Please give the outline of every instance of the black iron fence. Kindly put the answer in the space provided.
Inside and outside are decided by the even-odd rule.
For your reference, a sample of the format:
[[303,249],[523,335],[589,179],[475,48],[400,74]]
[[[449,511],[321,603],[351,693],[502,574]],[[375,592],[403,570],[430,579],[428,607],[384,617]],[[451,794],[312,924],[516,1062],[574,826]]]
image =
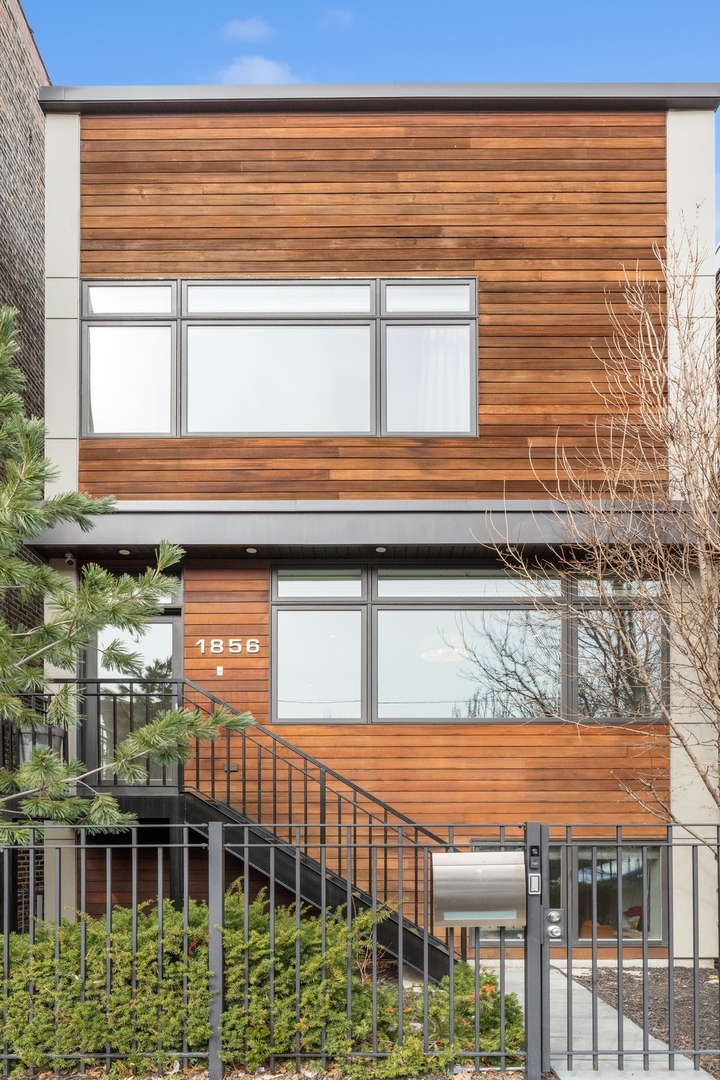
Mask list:
[[[473,1066],[521,1064],[524,1057],[523,1010],[517,991],[509,986],[504,965],[487,967],[481,962],[484,944],[450,929],[441,940],[430,933],[431,854],[448,846],[436,843],[423,846],[418,925],[403,915],[404,861],[412,842],[397,830],[370,840],[367,827],[346,828],[341,839],[303,840],[306,827],[294,824],[292,841],[269,843],[251,827],[212,823],[205,827],[142,825],[110,838],[83,829],[36,831],[27,849],[31,890],[39,884],[38,867],[44,869],[44,892],[26,933],[12,932],[11,864],[18,851],[3,851],[3,1060],[6,1074],[16,1065],[88,1068],[121,1060],[140,1065],[143,1059],[208,1062],[212,1078],[232,1064],[255,1068],[262,1064],[342,1061],[352,1072],[353,1063],[394,1056],[399,1061],[436,1057],[442,1066],[467,1059]],[[378,867],[394,867],[395,890],[391,901],[379,900]],[[371,894],[352,879],[361,855],[369,860]],[[344,867],[342,883],[329,866]]]
[[[718,831],[717,827],[433,825],[433,841],[406,836],[404,826],[345,825],[320,840],[315,823],[232,824],[213,822],[206,826],[146,825],[111,836],[53,827],[34,834],[27,848],[2,851],[2,1059],[6,1075],[15,1067],[111,1067],[118,1059],[140,1068],[149,1058],[167,1069],[173,1061],[206,1063],[214,1080],[231,1067],[324,1066],[335,1060],[348,1072],[383,1058],[386,1071],[414,1072],[430,1056],[438,1067],[523,1067],[533,1080],[547,1067],[651,1067],[656,1063],[697,1070],[719,1058],[718,993],[713,961],[718,951]],[[536,842],[540,850],[541,892],[528,895],[527,930],[453,928],[433,932],[432,856],[437,852],[517,849],[527,853]],[[25,858],[33,917],[25,930],[14,922],[13,863]],[[367,865],[358,883],[353,868]]]

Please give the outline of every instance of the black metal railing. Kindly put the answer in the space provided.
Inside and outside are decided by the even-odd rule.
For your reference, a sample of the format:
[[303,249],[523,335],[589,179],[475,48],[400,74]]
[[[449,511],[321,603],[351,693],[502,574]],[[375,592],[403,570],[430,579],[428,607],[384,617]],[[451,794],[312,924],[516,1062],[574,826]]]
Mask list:
[[[118,789],[127,787],[126,783],[116,777],[108,767],[116,747],[126,736],[143,727],[161,712],[181,704],[183,700],[182,680],[119,679],[115,680],[86,679],[75,681],[84,716],[81,745],[81,755],[88,768],[99,770],[92,783],[97,787]],[[143,761],[146,771],[145,779],[135,784],[133,788],[144,787],[178,788],[178,769],[159,766],[149,758]]]
[[[243,731],[227,732],[216,741],[197,741],[191,761],[181,770],[166,769],[146,761],[146,779],[129,789],[106,768],[119,740],[154,718],[161,710],[179,705],[210,715],[218,709],[237,710],[189,680],[116,680],[87,679],[76,682],[85,712],[82,753],[87,766],[98,769],[96,785],[124,792],[159,788],[188,794],[238,821],[259,823],[271,842],[294,842],[296,825],[302,822],[304,858],[319,861],[320,851],[333,840],[335,853],[344,850],[346,828],[365,828],[369,846],[377,842],[381,855],[373,867],[367,848],[356,844],[352,849],[352,864],[348,866],[340,857],[327,859],[324,871],[342,881],[350,876],[356,890],[379,897],[380,902],[392,902],[397,896],[397,877],[387,854],[393,829],[402,828],[407,894],[404,915],[413,925],[425,926],[422,897],[422,843],[447,844],[446,840],[269,729],[258,724]],[[432,914],[427,927],[432,934]]]
[[0,766],[15,770],[26,761],[29,753],[36,747],[50,747],[66,761],[68,750],[68,735],[65,729],[47,723],[48,709],[52,697],[52,693],[28,693],[20,696],[20,700],[25,709],[36,715],[34,722],[25,724],[14,724],[4,719],[0,725]]
[[[403,896],[403,917],[410,926],[428,930],[436,948],[440,941],[447,947],[447,934],[435,938],[432,906],[426,904],[423,894],[424,844],[447,844],[447,839],[425,827],[268,728],[257,725],[240,732],[230,732],[217,741],[196,744],[194,759],[183,771],[183,790],[216,805],[232,808],[247,821],[271,823],[274,841],[302,844],[304,859],[322,867],[322,877],[329,876],[341,884],[349,880],[367,903],[395,903]],[[182,682],[183,702],[207,714],[224,703],[188,680]],[[363,830],[367,843],[346,846],[347,829]],[[398,830],[402,838],[402,859],[400,864],[392,850]]]

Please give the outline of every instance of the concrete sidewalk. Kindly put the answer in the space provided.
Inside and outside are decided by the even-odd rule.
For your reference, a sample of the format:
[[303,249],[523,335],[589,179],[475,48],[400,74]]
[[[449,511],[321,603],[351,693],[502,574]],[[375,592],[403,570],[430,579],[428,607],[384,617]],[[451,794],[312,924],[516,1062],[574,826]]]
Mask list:
[[[631,1020],[619,1017],[618,1011],[598,998],[596,1012],[595,1044],[599,1050],[597,1068],[593,1064],[593,999],[591,991],[578,982],[571,982],[572,1059],[569,1065],[567,1053],[568,983],[564,970],[552,966],[550,975],[551,1025],[551,1059],[553,1070],[561,1080],[596,1080],[600,1076],[622,1080],[631,1080],[652,1074],[691,1073],[699,1080],[713,1080],[705,1070],[695,1070],[692,1059],[679,1052],[674,1052],[674,1063],[671,1071],[668,1045],[657,1039],[648,1036],[647,1050],[654,1051],[648,1058],[648,1070],[643,1069],[643,1030]],[[516,992],[520,1000],[524,1001],[524,973],[522,967],[507,967],[505,975],[506,992]],[[626,1054],[622,1070],[618,1069],[618,1047],[621,1037]]]

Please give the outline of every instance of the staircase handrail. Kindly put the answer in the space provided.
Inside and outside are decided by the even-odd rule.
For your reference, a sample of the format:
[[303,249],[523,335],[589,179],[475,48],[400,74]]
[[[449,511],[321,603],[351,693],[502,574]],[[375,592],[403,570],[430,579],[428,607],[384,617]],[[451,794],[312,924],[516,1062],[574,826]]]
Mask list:
[[[424,835],[433,842],[446,846],[446,841],[415,821],[407,815],[393,807],[299,747],[278,735],[267,726],[255,721],[254,726],[262,731],[271,741],[284,747],[318,769],[381,809],[384,813],[388,813]],[[223,701],[215,695],[187,679],[181,679],[183,683],[210,700],[219,707],[226,709],[237,715],[241,714],[239,710]],[[241,735],[260,746],[252,737],[251,729],[246,729]]]
[[[260,730],[267,739],[277,746],[281,746],[307,764],[316,768],[327,777],[332,779],[381,811],[385,815],[392,815],[401,825],[407,825],[433,843],[447,847],[447,841],[345,776],[273,731],[268,726],[255,721],[254,727]],[[175,690],[184,702],[186,696],[184,692],[186,687],[211,702],[216,708],[225,710],[240,716],[241,710],[231,705],[203,687],[184,677],[172,678],[133,678],[118,674],[117,678],[77,678],[65,677],[51,679],[55,684],[74,683],[80,690],[84,686],[99,686],[104,684],[118,686],[150,685],[155,688],[166,686]],[[240,732],[229,732],[227,736],[236,736],[247,739],[262,750],[267,750],[259,740],[252,738],[252,727]],[[393,824],[385,818],[378,824],[389,825]],[[333,792],[340,797],[345,797],[339,792]]]

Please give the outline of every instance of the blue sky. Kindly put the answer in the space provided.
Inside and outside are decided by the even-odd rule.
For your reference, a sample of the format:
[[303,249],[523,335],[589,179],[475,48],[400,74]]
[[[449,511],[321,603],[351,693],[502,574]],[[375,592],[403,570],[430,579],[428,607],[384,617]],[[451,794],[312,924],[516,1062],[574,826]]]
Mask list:
[[195,84],[224,82],[591,81],[720,81],[720,0],[347,0],[136,0],[23,0],[23,5],[54,84]]

